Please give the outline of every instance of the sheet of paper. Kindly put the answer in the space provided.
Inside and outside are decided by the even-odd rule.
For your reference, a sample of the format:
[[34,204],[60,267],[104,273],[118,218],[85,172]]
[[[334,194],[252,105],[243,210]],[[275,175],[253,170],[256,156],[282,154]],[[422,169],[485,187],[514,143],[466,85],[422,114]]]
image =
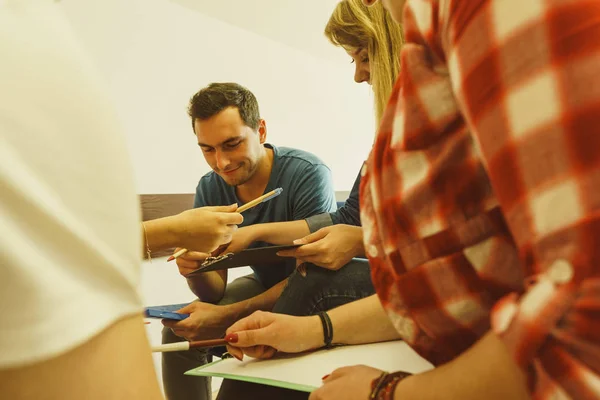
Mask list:
[[400,370],[413,373],[420,373],[433,368],[431,364],[420,356],[403,341],[388,342],[360,345],[337,347],[331,349],[294,355],[278,355],[274,358],[269,360],[258,360],[245,357],[243,363],[233,358],[218,361],[186,372],[187,375],[206,376],[212,376],[258,383],[303,391],[310,392],[321,386],[321,378],[325,375],[340,367],[361,364],[368,365],[386,371],[395,371]]

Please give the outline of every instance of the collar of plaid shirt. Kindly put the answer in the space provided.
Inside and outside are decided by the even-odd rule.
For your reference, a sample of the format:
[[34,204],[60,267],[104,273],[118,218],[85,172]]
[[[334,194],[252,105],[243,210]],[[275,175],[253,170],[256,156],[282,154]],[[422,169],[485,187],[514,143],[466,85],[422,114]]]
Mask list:
[[600,1],[508,0],[408,0],[404,20],[407,42],[401,54],[402,69],[370,156],[364,168],[361,189],[361,218],[365,235],[365,245],[378,295],[403,339],[436,365],[455,358],[492,328],[503,339],[518,364],[530,372],[531,391],[542,400],[557,395],[573,398],[600,397],[600,344],[600,211],[600,74]]

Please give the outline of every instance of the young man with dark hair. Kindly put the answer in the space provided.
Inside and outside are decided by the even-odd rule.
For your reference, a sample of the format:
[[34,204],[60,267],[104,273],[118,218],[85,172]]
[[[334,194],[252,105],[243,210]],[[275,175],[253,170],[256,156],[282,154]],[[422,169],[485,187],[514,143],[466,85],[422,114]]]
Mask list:
[[[257,99],[249,90],[236,83],[212,83],[191,98],[188,110],[197,142],[212,171],[201,178],[196,191],[195,207],[237,204],[243,204],[279,187],[283,188],[283,193],[276,198],[244,212],[243,226],[262,223],[301,220],[318,214],[332,212],[336,207],[330,169],[313,154],[300,150],[276,146],[266,143],[267,131],[266,123],[260,116]],[[199,300],[181,310],[192,315],[185,320],[176,322],[165,321],[166,327],[163,331],[163,343],[192,339],[221,337],[231,324],[257,310],[272,310],[286,285],[288,276],[295,270],[295,259],[289,259],[279,265],[252,265],[253,274],[239,278],[227,284],[227,271],[208,272],[188,279],[188,284]],[[169,399],[211,399],[210,379],[184,376],[184,372],[206,362],[207,351],[196,350],[183,353],[163,353],[163,378],[165,393]],[[199,266],[208,254],[189,252],[177,259],[179,270],[184,276]],[[306,291],[292,299],[287,299],[288,303],[308,303],[312,291]],[[256,242],[252,247],[265,246],[264,242]]]

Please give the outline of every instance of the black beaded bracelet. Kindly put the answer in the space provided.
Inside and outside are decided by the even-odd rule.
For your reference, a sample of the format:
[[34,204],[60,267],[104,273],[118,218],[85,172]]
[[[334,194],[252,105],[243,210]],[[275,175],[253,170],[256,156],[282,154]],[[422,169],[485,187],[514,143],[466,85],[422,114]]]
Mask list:
[[332,347],[333,333],[333,328],[331,320],[328,315],[325,311],[318,313],[319,318],[320,317],[322,324],[323,328],[325,348],[329,349],[330,348]]

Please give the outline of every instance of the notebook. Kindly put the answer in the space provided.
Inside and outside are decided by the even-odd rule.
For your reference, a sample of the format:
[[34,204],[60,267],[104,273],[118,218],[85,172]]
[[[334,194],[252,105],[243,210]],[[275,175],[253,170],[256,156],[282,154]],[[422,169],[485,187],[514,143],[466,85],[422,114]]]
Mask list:
[[208,257],[201,267],[186,275],[186,278],[204,272],[234,268],[249,266],[259,264],[263,265],[268,264],[277,264],[289,258],[285,257],[279,257],[276,253],[283,250],[292,249],[302,245],[292,245],[269,246],[244,250],[236,254],[232,253],[223,254],[216,257]]
[[278,354],[272,359],[266,360],[252,359],[247,357],[241,362],[234,358],[223,359],[188,371],[185,375],[200,376],[211,376],[250,382],[286,388],[306,392],[310,392],[321,386],[322,377],[341,367],[362,364],[390,372],[400,370],[414,374],[433,369],[433,365],[420,356],[403,341],[391,341],[379,343],[335,347],[331,349],[298,354]]

